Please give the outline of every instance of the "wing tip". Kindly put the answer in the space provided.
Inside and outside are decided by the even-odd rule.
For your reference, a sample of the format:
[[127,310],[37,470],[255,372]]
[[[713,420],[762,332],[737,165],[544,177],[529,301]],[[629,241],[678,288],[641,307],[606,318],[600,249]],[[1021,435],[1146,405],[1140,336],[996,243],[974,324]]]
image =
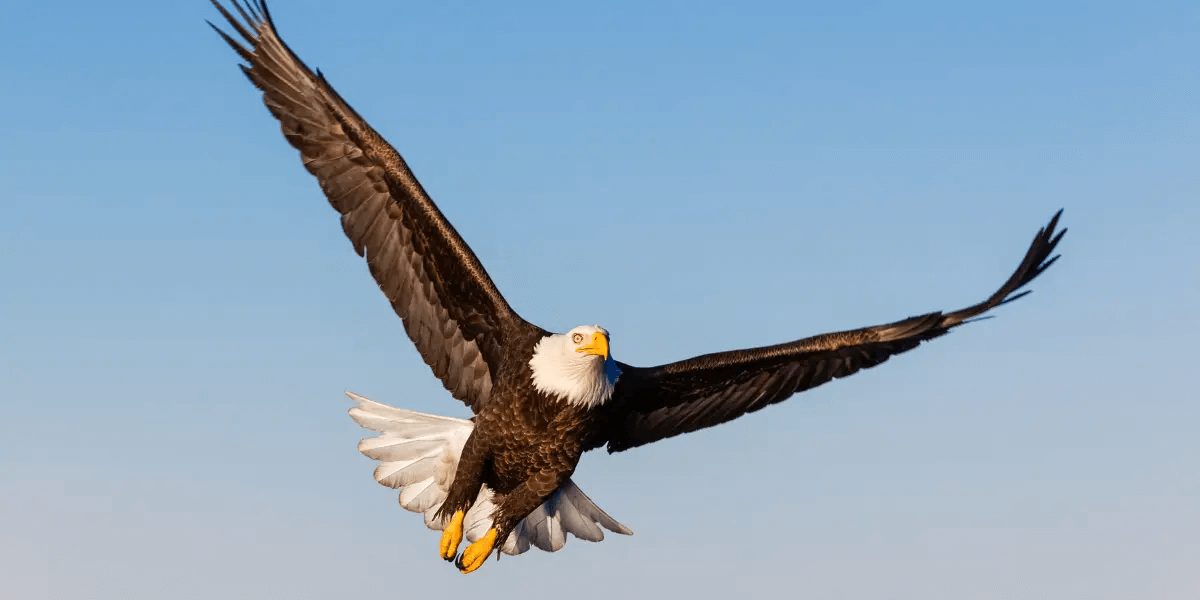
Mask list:
[[1020,299],[1030,294],[1033,290],[1023,289],[1059,260],[1062,254],[1053,254],[1057,246],[1067,231],[1066,226],[1059,230],[1058,225],[1065,208],[1060,208],[1045,226],[1041,227],[1030,244],[1021,262],[1006,282],[988,299],[978,304],[946,315],[943,325],[946,329],[978,320],[979,316],[991,310]]
[[1060,259],[1061,254],[1052,254],[1067,231],[1066,227],[1058,230],[1058,224],[1065,208],[1060,208],[1045,226],[1041,228],[1028,249],[1026,257],[1006,285],[1002,287],[993,307],[1002,305],[1028,295],[1032,290],[1019,291],[1039,276]]

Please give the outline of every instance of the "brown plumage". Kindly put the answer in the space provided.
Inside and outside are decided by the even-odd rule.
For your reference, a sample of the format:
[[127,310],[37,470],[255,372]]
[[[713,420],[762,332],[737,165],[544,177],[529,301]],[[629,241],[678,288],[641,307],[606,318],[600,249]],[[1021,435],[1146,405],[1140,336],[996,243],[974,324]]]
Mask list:
[[603,438],[610,452],[620,451],[725,422],[784,400],[792,395],[879,364],[894,355],[916,348],[921,342],[939,337],[992,309],[1027,295],[1029,291],[1016,293],[1058,259],[1050,255],[1067,230],[1055,232],[1061,210],[1037,234],[1020,265],[1005,284],[984,302],[950,313],[934,312],[883,325],[820,335],[768,347],[710,354],[652,368],[639,368],[623,365],[612,404],[612,421]]
[[400,155],[347,104],[319,73],[314,74],[276,34],[265,4],[234,6],[251,28],[247,29],[214,0],[214,5],[251,47],[246,48],[219,29],[213,27],[250,66],[241,69],[264,94],[264,104],[279,121],[286,140],[299,151],[305,168],[315,176],[333,207],[341,214],[342,227],[358,255],[366,257],[370,272],[404,323],[407,332],[424,359],[452,395],[477,411],[488,401],[493,373],[501,361],[507,336],[529,325],[512,311],[476,257],[425,192]]
[[[629,532],[592,504],[569,480],[583,451],[605,446],[613,453],[726,422],[832,380],[875,366],[1029,292],[1017,292],[1057,260],[1051,255],[1066,230],[1056,230],[1061,210],[1035,237],[1020,265],[1005,284],[984,302],[951,313],[933,312],[884,325],[811,337],[780,345],[711,354],[646,369],[615,362],[608,354],[607,332],[594,327],[568,337],[550,333],[525,321],[510,308],[478,260],[416,180],[399,154],[357,114],[319,73],[312,72],[279,37],[264,2],[233,3],[240,19],[212,0],[242,41],[213,27],[248,65],[242,67],[293,147],[341,217],[343,229],[392,306],[421,355],[452,396],[466,403],[475,415],[471,423],[395,409],[354,396],[361,405],[350,412],[360,424],[385,433],[360,445],[361,451],[382,462],[375,476],[383,484],[406,488],[400,499],[405,508],[422,511],[431,527],[444,530],[443,543],[457,548],[453,520],[489,501],[495,510],[479,517],[500,550],[517,554],[531,544],[554,551],[568,532],[594,541],[603,537],[596,523],[617,532]],[[480,543],[484,557],[493,549],[485,537],[468,526],[467,538],[479,540],[457,559],[465,572],[478,567],[479,559],[464,567],[462,558]]]

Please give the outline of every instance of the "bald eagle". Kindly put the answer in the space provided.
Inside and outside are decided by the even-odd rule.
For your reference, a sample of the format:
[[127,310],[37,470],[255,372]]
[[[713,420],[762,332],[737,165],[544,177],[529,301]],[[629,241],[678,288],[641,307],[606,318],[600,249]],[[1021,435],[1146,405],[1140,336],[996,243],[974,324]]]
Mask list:
[[[1056,230],[1061,210],[1037,234],[1013,275],[993,294],[978,304],[950,312],[935,311],[883,325],[820,335],[771,346],[710,354],[654,367],[636,367],[614,360],[608,331],[596,325],[554,334],[524,320],[510,307],[472,251],[426,193],[396,150],[344,101],[319,71],[314,73],[281,41],[264,1],[232,2],[240,19],[212,0],[240,40],[212,26],[245,62],[241,70],[262,93],[265,104],[340,216],[344,231],[391,305],[423,358],[450,393],[475,413],[469,420],[423,414],[384,405],[352,394],[351,418],[381,435],[360,442],[359,451],[380,463],[374,474],[379,483],[399,489],[401,506],[423,514],[429,528],[442,531],[438,554],[466,573],[477,570],[492,553],[520,554],[532,546],[552,552],[564,546],[567,533],[593,542],[603,539],[602,528],[627,535],[630,531],[596,506],[570,479],[583,452],[603,447],[614,453],[723,423],[831,381],[879,364],[1030,292],[1020,290],[1058,259],[1050,256],[1066,230]],[[458,554],[464,535],[471,544]]]

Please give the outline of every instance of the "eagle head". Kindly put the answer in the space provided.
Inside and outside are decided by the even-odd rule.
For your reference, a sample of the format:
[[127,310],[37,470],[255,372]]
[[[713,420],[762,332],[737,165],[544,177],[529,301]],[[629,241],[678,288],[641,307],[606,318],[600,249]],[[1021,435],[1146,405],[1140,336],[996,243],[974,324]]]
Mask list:
[[542,338],[535,347],[529,363],[535,388],[543,393],[581,407],[591,408],[602,404],[611,397],[620,371],[610,353],[610,336],[605,329],[595,325],[577,327],[564,334],[551,334]]

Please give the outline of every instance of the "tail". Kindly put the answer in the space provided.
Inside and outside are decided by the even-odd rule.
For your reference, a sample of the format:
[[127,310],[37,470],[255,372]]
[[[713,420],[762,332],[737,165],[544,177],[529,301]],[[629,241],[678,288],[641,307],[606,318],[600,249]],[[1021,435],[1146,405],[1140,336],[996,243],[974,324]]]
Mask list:
[[[438,530],[445,528],[445,521],[434,517],[445,500],[456,472],[459,456],[473,429],[473,421],[414,412],[381,404],[349,392],[345,393],[358,405],[350,409],[349,414],[362,427],[380,432],[379,436],[362,439],[357,448],[365,455],[380,462],[374,473],[375,480],[386,487],[401,488],[399,500],[401,506],[410,511],[423,513],[427,528]],[[608,515],[568,479],[562,486],[518,525],[501,547],[504,553],[514,555],[521,554],[533,546],[546,551],[557,551],[565,545],[567,532],[583,540],[598,542],[604,538],[601,526],[614,532],[629,535],[631,531]],[[464,520],[465,535],[469,541],[475,541],[492,527],[493,492],[485,485]]]
[[458,458],[473,428],[473,424],[468,420],[418,413],[377,403],[347,391],[348,396],[359,405],[349,410],[350,416],[362,427],[381,432],[380,436],[362,439],[357,449],[367,456],[380,462],[374,473],[375,480],[386,487],[401,488],[399,504],[407,510],[424,513],[426,525],[431,529],[440,530],[444,528],[444,523],[437,521],[434,516],[444,501],[457,468]]

